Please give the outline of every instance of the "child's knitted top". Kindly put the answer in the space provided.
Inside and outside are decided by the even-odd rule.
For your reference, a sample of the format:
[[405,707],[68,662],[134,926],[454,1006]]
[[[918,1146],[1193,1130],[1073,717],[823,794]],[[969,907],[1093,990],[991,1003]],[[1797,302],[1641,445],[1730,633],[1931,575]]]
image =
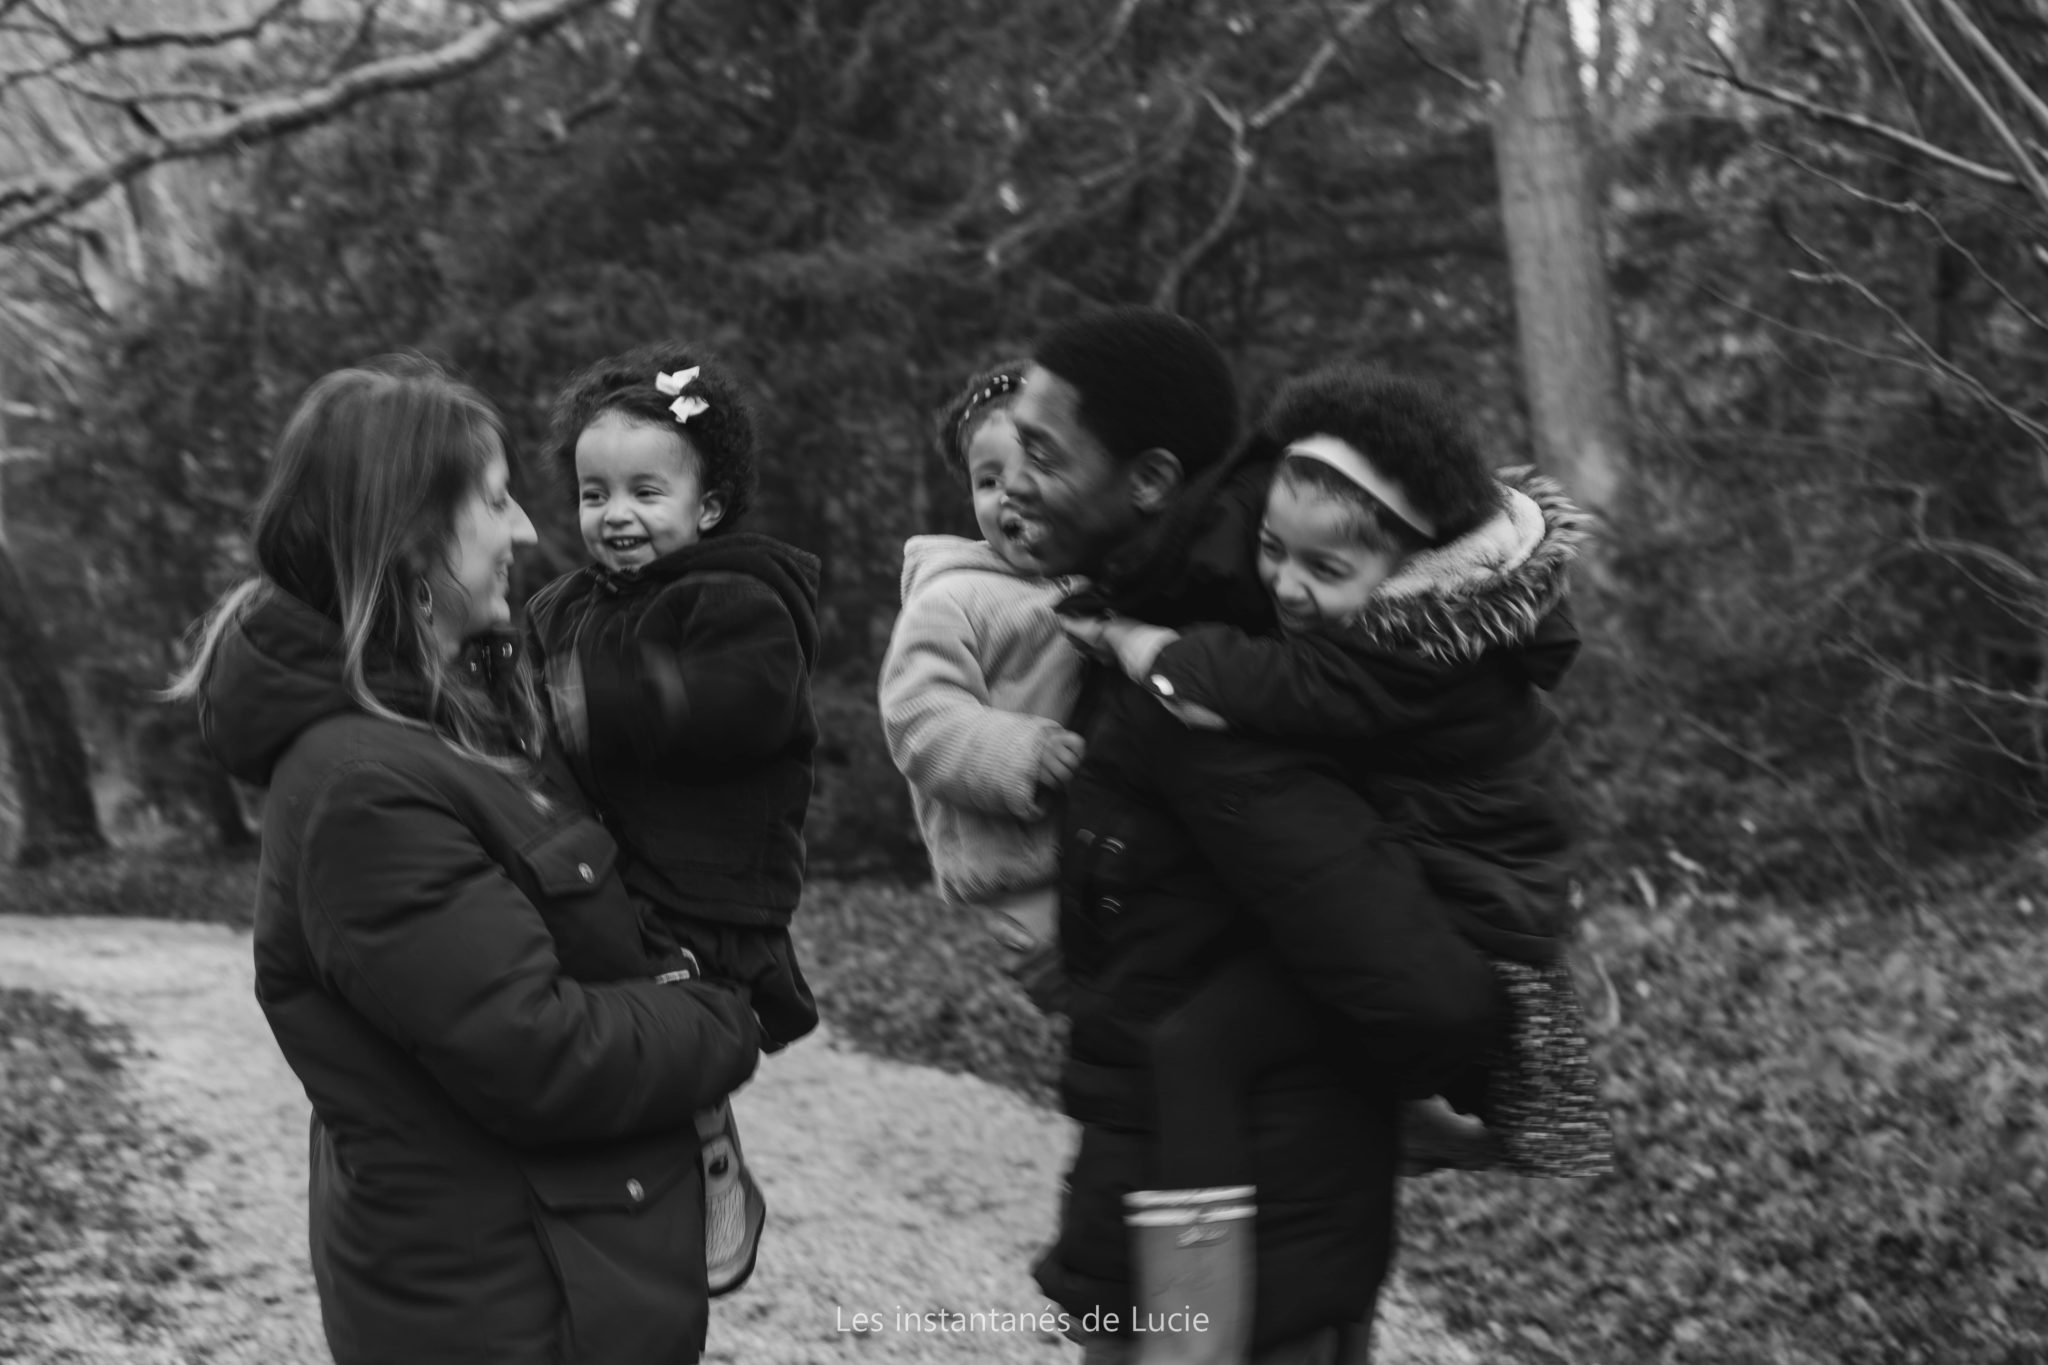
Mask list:
[[1074,586],[1071,581],[1024,576],[1009,566],[985,542],[932,534],[906,542],[902,587],[903,602],[880,677],[880,709],[892,758],[911,785],[914,806],[941,893],[954,902],[978,902],[1051,884],[1057,873],[1056,838],[1036,780],[1042,745],[1064,727],[1077,695],[1082,661],[1066,640],[1050,607]]

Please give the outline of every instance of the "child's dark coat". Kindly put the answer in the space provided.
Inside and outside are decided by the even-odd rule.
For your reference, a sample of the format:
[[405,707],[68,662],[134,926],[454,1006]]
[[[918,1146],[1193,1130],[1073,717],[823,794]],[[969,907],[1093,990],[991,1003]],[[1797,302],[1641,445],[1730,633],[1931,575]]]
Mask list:
[[659,934],[696,952],[709,975],[747,983],[772,1047],[787,1043],[814,1028],[818,1015],[786,933],[802,891],[805,863],[803,832],[818,738],[809,681],[819,642],[817,557],[765,536],[730,532],[668,554],[630,576],[588,566],[543,588],[527,606],[528,647],[545,666],[555,737],[549,768],[560,779],[563,765],[629,854],[621,869],[627,886],[655,910]]

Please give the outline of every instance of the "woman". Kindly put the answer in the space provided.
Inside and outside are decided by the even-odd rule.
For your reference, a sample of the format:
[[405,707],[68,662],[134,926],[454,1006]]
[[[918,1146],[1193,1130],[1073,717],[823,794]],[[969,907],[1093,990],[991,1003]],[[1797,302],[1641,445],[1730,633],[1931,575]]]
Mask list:
[[254,524],[258,576],[221,600],[173,694],[197,699],[208,745],[235,776],[267,788],[255,936],[258,1000],[311,1101],[311,1254],[328,1340],[337,1362],[675,1362],[699,1358],[707,1319],[701,1182],[693,1117],[749,1078],[758,1054],[758,1026],[742,992],[670,975],[647,957],[603,827],[540,796],[528,769],[541,732],[531,676],[510,642],[507,585],[512,554],[536,536],[509,491],[502,425],[483,398],[424,361],[400,360],[328,375],[309,390],[280,438]]

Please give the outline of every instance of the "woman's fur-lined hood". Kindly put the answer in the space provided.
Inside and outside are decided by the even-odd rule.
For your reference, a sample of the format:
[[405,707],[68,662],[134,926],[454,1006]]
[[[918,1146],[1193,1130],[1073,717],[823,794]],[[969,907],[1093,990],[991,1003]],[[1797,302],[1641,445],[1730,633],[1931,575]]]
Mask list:
[[[1590,517],[1572,502],[1557,482],[1527,466],[1502,471],[1499,477],[1505,491],[1502,510],[1479,527],[1447,544],[1413,555],[1378,589],[1370,603],[1343,629],[1358,634],[1374,647],[1411,650],[1436,663],[1462,663],[1496,647],[1529,647],[1566,595],[1568,567],[1588,538]],[[1576,632],[1570,638],[1571,652],[1576,653]]]

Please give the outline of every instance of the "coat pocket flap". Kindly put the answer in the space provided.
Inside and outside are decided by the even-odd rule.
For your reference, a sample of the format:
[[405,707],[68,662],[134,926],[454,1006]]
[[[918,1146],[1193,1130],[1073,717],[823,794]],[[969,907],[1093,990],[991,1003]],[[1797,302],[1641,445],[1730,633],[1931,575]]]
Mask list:
[[573,896],[593,891],[605,881],[617,858],[617,845],[601,825],[580,818],[548,832],[521,850],[518,856],[533,875],[543,895],[551,898]]
[[691,1133],[685,1130],[618,1145],[598,1156],[587,1152],[557,1156],[529,1156],[520,1162],[536,1201],[549,1212],[561,1214],[598,1210],[635,1214],[652,1205],[697,1165],[697,1146]]

